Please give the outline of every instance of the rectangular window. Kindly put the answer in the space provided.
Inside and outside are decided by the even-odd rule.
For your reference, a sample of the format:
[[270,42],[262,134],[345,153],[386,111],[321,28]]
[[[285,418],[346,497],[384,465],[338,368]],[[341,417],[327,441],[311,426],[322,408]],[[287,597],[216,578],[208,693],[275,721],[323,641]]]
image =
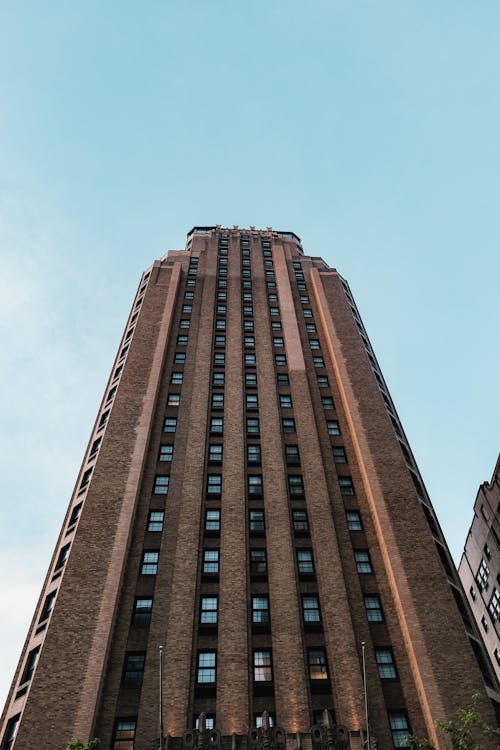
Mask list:
[[158,567],[159,553],[158,551],[144,551],[142,556],[141,573],[143,575],[156,575]]
[[276,283],[277,282],[268,280],[267,282],[266,280],[266,285],[267,289],[275,289],[276,287]]
[[331,410],[335,409],[333,399],[332,397],[322,397],[322,405],[325,410]]
[[319,350],[320,348],[320,341],[317,339],[311,339],[309,340],[310,348],[313,350]]
[[410,732],[407,716],[404,711],[391,711],[389,714],[389,720],[392,736],[394,747],[397,748],[408,747],[408,736]]
[[212,625],[217,624],[218,616],[218,597],[215,596],[201,597],[200,617],[200,624],[210,624]]
[[221,495],[222,479],[222,475],[218,474],[208,474],[207,479],[207,494],[210,496],[217,496],[217,497]]
[[249,410],[253,410],[258,409],[258,398],[257,394],[246,394],[245,402],[246,404],[246,409]]
[[346,517],[348,529],[351,531],[362,531],[363,529],[360,513],[356,510],[346,511]]
[[379,677],[382,679],[396,679],[397,675],[394,662],[392,651],[390,648],[375,648],[375,654]]
[[305,309],[304,308],[303,313],[304,318],[312,318],[313,316],[312,310],[310,309]]
[[168,393],[167,405],[176,407],[179,406],[180,400],[180,394],[178,393]]
[[192,305],[188,304],[184,304],[182,307],[182,313],[185,314],[191,314],[192,312]]
[[174,445],[169,444],[165,444],[160,446],[159,461],[171,462],[173,458]]
[[246,387],[256,387],[257,385],[257,377],[256,373],[252,372],[248,372],[246,373],[245,374],[245,383]]
[[266,595],[252,596],[252,623],[257,624],[266,624],[270,622],[269,607],[269,597]]
[[309,296],[307,295],[300,295],[300,300],[301,304],[309,304],[310,302]]
[[276,354],[275,357],[275,362],[276,366],[280,367],[281,366],[286,366],[286,356],[283,354]]
[[297,261],[293,261],[292,264],[293,269],[301,271],[301,263]]
[[264,514],[264,510],[249,510],[249,527],[250,533],[262,533],[265,531]]
[[188,319],[181,319],[180,322],[180,328],[183,329],[189,329],[190,325],[190,320]]
[[380,598],[378,595],[364,595],[364,604],[367,616],[368,622],[383,622],[384,618]]
[[219,267],[218,272],[219,277],[226,277],[228,273],[228,269],[225,267]]
[[309,333],[316,333],[316,327],[314,323],[307,323],[306,326],[306,331]]
[[136,731],[136,719],[118,719],[116,723],[113,744],[113,750],[134,750],[134,743]]
[[214,684],[216,681],[216,651],[200,651],[198,654],[198,659],[197,680],[198,684]]
[[133,624],[137,627],[145,627],[149,626],[151,619],[153,602],[153,598],[136,598],[135,601],[133,616]]
[[277,382],[279,387],[288,386],[289,386],[289,378],[288,374],[284,373],[278,373],[277,376]]
[[247,305],[243,307],[243,315],[252,317],[253,315],[253,307],[251,306]]
[[260,475],[249,475],[247,479],[248,479],[248,491],[249,497],[262,497],[263,493],[262,476]]
[[327,424],[328,434],[331,435],[339,435],[341,434],[339,424],[337,420],[327,420]]
[[271,303],[277,303],[278,301],[278,295],[275,293],[269,293],[268,296],[268,301]]
[[219,318],[217,319],[216,320],[216,330],[225,330],[226,328],[226,320],[223,318]]
[[273,306],[272,305],[269,309],[269,312],[271,316],[279,316],[280,314],[280,312],[279,307]]
[[191,288],[196,286],[196,279],[188,278],[186,281],[186,287],[190,287]]
[[491,617],[494,622],[500,619],[500,593],[498,589],[494,587],[490,600],[488,604],[488,610]]
[[272,279],[274,279],[274,272],[271,270],[265,270],[265,277]]
[[254,576],[262,576],[267,574],[267,564],[266,551],[265,549],[251,548],[250,551],[250,574]]
[[244,339],[244,348],[247,349],[251,349],[255,348],[255,338],[252,336],[245,336]]
[[292,497],[296,497],[298,496],[303,497],[304,493],[303,480],[301,475],[297,475],[293,474],[288,476],[288,482],[289,492]]
[[205,531],[210,532],[220,532],[221,517],[221,513],[220,509],[207,509],[205,513]]
[[284,433],[295,433],[295,420],[292,418],[284,418],[286,419],[282,419],[282,429]]
[[215,342],[214,340],[215,347],[221,347],[221,348],[225,347],[226,342],[226,338],[225,335],[216,335],[215,338]]
[[256,418],[246,418],[246,430],[247,434],[258,435],[260,431],[259,424],[259,419],[255,417]]
[[225,315],[227,311],[227,306],[224,304],[218,304],[216,307],[216,314],[219,315]]
[[203,555],[203,574],[217,575],[219,572],[219,549],[205,549]]
[[68,529],[75,525],[77,522],[80,516],[82,510],[83,504],[84,503],[80,503],[77,505],[73,507],[68,523]]
[[149,512],[148,527],[148,532],[163,532],[164,514],[164,510],[153,510]]
[[209,450],[208,459],[210,463],[221,463],[223,454],[223,448],[222,444],[209,444]]
[[225,353],[223,352],[219,352],[215,351],[214,354],[213,361],[215,366],[221,366],[225,364]]
[[296,552],[297,558],[297,562],[299,574],[304,574],[309,575],[314,574],[314,566],[312,550],[308,549],[297,549]]
[[217,434],[223,434],[223,417],[213,417],[210,421],[210,432],[212,435]]
[[19,728],[21,714],[17,714],[8,720],[2,743],[2,750],[12,750],[16,736]]
[[134,654],[127,654],[125,658],[125,662],[123,684],[125,688],[139,688],[142,684],[144,669],[145,657],[145,653],[136,653]]
[[176,352],[174,356],[174,362],[180,364],[184,364],[186,360],[186,353],[182,352]]
[[194,291],[190,290],[186,290],[184,294],[184,299],[189,300],[193,300],[194,298]]
[[224,386],[225,378],[225,372],[213,371],[212,383],[214,387],[222,387]]
[[368,550],[357,549],[359,550],[354,550],[357,572],[361,574],[368,574],[373,573],[373,570],[370,557]]
[[21,685],[30,682],[37,665],[41,647],[40,645],[30,651],[28,655],[21,679],[19,684]]
[[212,409],[223,409],[224,407],[224,394],[222,393],[214,393],[212,394],[211,405]]
[[475,579],[478,586],[480,590],[486,590],[489,585],[488,580],[490,571],[488,566],[485,560],[481,558],[481,562],[477,571]]
[[226,289],[227,287],[227,279],[221,278],[218,279],[218,283],[217,285],[219,289]]
[[40,617],[39,622],[43,622],[43,621],[47,620],[51,613],[54,606],[57,592],[53,590],[46,598],[44,604]]
[[256,364],[256,357],[255,353],[245,353],[244,356],[244,362],[245,366],[255,366]]
[[171,433],[175,433],[176,431],[177,419],[175,418],[165,418],[164,423],[164,432]]
[[344,446],[333,446],[332,449],[333,458],[336,463],[347,463],[347,458]]
[[64,566],[66,562],[69,555],[71,544],[69,543],[62,547],[59,553],[55,568],[54,567],[54,572],[61,570]]
[[298,445],[285,445],[285,453],[286,461],[287,465],[299,465],[300,461]]
[[153,490],[154,494],[168,494],[169,484],[169,476],[157,475],[155,478],[154,488]]
[[283,408],[292,408],[292,399],[291,395],[287,394],[280,394],[279,397],[280,407]]
[[272,682],[272,675],[271,650],[265,650],[263,651],[253,651],[253,674],[255,682]]
[[328,674],[326,656],[324,648],[310,648],[307,653],[308,655],[308,660],[309,678],[312,680],[324,680],[328,679]]
[[306,595],[302,597],[302,603],[303,617],[304,623],[316,623],[321,621],[318,597],[315,595]]
[[223,291],[218,291],[217,294],[217,301],[221,301],[223,302],[227,300],[227,292]]
[[261,448],[259,444],[247,444],[247,461],[249,464],[260,465],[261,463]]
[[317,356],[313,357],[313,363],[315,368],[323,368],[325,367],[324,358],[320,356]]
[[242,283],[242,288],[245,289],[250,289],[252,288],[252,284],[251,280],[243,280]]
[[340,476],[339,481],[340,491],[342,495],[355,495],[354,488],[352,478],[348,476]]
[[254,330],[254,324],[253,320],[244,320],[244,323],[243,328],[245,332],[253,332]]
[[293,526],[294,532],[308,532],[309,530],[307,514],[306,510],[293,510],[292,513],[293,522]]
[[273,346],[277,348],[280,348],[284,346],[284,341],[283,337],[273,337]]
[[183,383],[183,373],[181,372],[172,372],[171,376],[170,383],[173,384],[179,385]]

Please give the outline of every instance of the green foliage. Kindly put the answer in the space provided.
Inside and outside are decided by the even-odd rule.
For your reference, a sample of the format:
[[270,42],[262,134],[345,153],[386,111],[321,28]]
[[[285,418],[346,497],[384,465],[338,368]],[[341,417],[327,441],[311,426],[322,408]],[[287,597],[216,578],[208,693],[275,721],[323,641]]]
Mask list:
[[[496,739],[496,747],[500,750],[500,728],[496,728],[483,721],[478,707],[482,696],[476,692],[472,697],[471,704],[466,708],[457,710],[456,718],[449,721],[436,721],[436,728],[447,734],[449,743],[444,750],[485,750],[493,746],[488,740]],[[410,735],[408,746],[409,750],[434,750],[433,745],[426,739],[420,739]],[[482,742],[488,742],[487,746]]]
[[67,745],[66,750],[96,750],[100,744],[100,740],[97,738],[95,738],[85,743],[80,741],[72,742]]

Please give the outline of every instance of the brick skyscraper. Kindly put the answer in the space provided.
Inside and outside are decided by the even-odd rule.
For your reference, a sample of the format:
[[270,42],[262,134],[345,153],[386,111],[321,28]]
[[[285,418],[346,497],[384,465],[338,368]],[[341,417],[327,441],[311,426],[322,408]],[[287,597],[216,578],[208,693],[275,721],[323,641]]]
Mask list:
[[143,274],[3,715],[1,750],[62,750],[70,739],[100,737],[104,750],[148,750],[159,746],[159,644],[163,645],[163,718],[169,748],[203,747],[207,735],[183,735],[202,711],[222,735],[222,748],[283,747],[283,734],[248,733],[265,709],[284,732],[288,750],[322,747],[320,731],[309,733],[324,708],[331,710],[335,747],[361,748],[366,727],[362,655],[364,649],[370,731],[380,750],[402,746],[408,730],[439,742],[432,723],[467,705],[474,690],[483,692],[487,719],[494,723],[492,702],[499,701],[496,678],[486,657],[444,540],[346,281],[319,258],[305,256],[294,233],[199,227],[190,232],[185,251],[170,252]]

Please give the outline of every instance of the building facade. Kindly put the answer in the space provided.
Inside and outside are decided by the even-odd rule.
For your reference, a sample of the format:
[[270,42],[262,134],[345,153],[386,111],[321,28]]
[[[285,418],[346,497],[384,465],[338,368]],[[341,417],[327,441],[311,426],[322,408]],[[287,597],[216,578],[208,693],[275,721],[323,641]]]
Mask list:
[[[496,678],[487,659],[442,534],[347,282],[319,258],[304,255],[299,238],[290,232],[194,227],[184,250],[170,252],[142,275],[2,718],[2,750],[62,750],[71,739],[99,737],[105,750],[147,750],[159,747],[160,732],[172,748],[221,742],[224,747],[320,748],[333,737],[337,747],[361,748],[369,731],[372,748],[402,747],[409,731],[440,744],[433,721],[449,717],[480,690],[488,719],[500,699]],[[202,712],[214,734],[190,732]]]
[[500,458],[499,456],[491,481],[485,482],[480,486],[474,506],[474,517],[468,533],[459,567],[459,574],[473,613],[498,679],[500,681]]

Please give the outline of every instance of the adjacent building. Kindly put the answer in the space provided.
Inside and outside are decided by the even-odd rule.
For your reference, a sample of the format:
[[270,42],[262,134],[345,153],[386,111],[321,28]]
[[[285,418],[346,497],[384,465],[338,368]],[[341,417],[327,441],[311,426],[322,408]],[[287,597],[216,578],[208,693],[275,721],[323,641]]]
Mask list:
[[500,681],[500,458],[499,456],[491,481],[485,482],[480,486],[474,506],[474,517],[466,539],[464,550],[458,570],[473,613],[498,679]]
[[62,750],[70,739],[99,737],[105,750],[146,750],[161,747],[301,750],[326,748],[402,748],[409,731],[440,744],[433,721],[450,717],[477,690],[483,695],[485,715],[491,722],[500,699],[496,681],[433,509],[346,279],[319,257],[306,256],[294,232],[195,226],[184,250],[168,252],[142,275],[2,717],[2,750]]

